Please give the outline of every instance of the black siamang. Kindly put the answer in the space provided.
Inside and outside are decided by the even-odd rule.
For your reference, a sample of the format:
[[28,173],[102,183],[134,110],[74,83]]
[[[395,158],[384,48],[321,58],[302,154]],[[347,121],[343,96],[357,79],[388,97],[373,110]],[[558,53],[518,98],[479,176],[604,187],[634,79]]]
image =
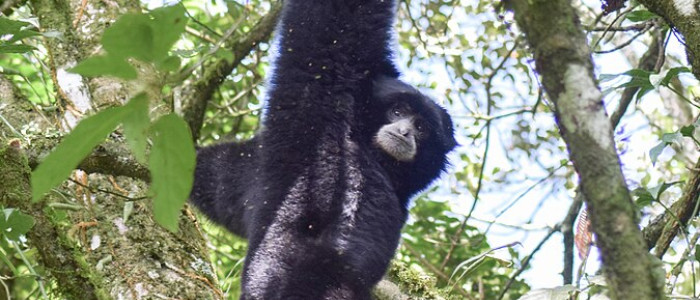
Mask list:
[[446,155],[455,145],[451,120],[447,112],[415,89],[397,79],[398,73],[391,60],[389,42],[395,6],[394,0],[286,0],[278,30],[280,55],[276,60],[262,130],[254,139],[239,144],[229,143],[200,149],[191,201],[213,220],[250,241],[244,270],[241,299],[370,299],[369,289],[381,279],[397,247],[401,229],[407,217],[407,203],[410,197],[433,181],[446,166]]

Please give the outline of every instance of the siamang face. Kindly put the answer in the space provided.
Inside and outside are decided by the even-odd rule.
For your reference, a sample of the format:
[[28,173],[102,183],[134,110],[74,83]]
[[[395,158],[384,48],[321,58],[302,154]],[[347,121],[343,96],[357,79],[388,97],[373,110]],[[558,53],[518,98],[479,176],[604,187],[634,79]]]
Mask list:
[[383,116],[375,116],[382,120],[378,124],[378,129],[373,139],[374,144],[391,157],[400,162],[424,164],[416,160],[440,162],[444,160],[445,154],[454,148],[456,144],[451,120],[445,109],[412,87],[397,79],[387,78],[382,78],[374,82],[374,99],[379,106],[374,113],[382,112]]

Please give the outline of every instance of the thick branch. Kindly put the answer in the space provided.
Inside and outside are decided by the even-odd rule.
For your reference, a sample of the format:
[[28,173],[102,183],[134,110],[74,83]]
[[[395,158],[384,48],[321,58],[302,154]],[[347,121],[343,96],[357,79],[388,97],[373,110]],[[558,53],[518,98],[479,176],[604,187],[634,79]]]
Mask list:
[[[116,176],[124,176],[145,181],[150,183],[150,173],[147,168],[131,158],[126,157],[129,150],[125,145],[115,142],[108,141],[95,148],[76,168],[89,174],[93,173],[97,173]],[[53,150],[59,143],[61,139],[42,138],[32,140],[32,147],[27,150],[27,154],[30,166],[33,170],[39,163],[41,158]]]
[[60,284],[58,288],[67,298],[97,299],[98,289],[93,283],[82,275],[80,263],[73,254],[71,250],[66,247],[62,247],[59,242],[65,239],[65,232],[59,231],[48,215],[43,212],[44,205],[31,203],[30,171],[26,158],[19,147],[7,146],[3,144],[0,148],[0,188],[0,204],[6,207],[16,208],[31,216],[35,222],[34,226],[27,234],[31,243],[38,248],[46,251],[38,251],[39,259],[50,273]]
[[645,227],[643,233],[646,244],[649,249],[655,247],[655,255],[660,258],[664,255],[673,240],[677,234],[681,226],[686,226],[688,222],[694,215],[693,213],[697,214],[696,208],[698,204],[698,198],[700,194],[700,164],[700,160],[698,160],[693,168],[689,179],[684,188],[681,198],[671,206],[669,210],[658,216]]
[[234,60],[230,62],[224,59],[220,59],[210,66],[208,66],[203,76],[197,80],[183,88],[184,104],[183,111],[184,117],[188,123],[192,131],[192,135],[195,140],[199,137],[199,131],[202,126],[205,109],[215,90],[220,86],[223,81],[250,51],[261,42],[269,38],[274,28],[283,4],[280,0],[273,3],[269,13],[264,17],[250,30],[248,35],[233,43],[232,49]]
[[684,36],[688,60],[692,67],[694,76],[700,80],[700,10],[699,1],[675,1],[653,0],[640,0],[639,2],[651,11],[661,16],[670,24],[678,30]]
[[[572,205],[572,209],[576,207],[576,211],[570,211],[562,223],[562,233],[564,237],[564,268],[563,272],[564,284],[571,284],[573,281],[573,259],[574,253],[573,249],[574,239],[574,233],[573,228],[575,220],[582,205],[583,196],[580,188],[576,190],[576,196]],[[639,91],[640,87],[628,87],[623,90],[618,106],[610,118],[611,122],[613,128],[617,127],[633,99],[635,94]],[[638,64],[638,69],[652,71],[656,69],[659,61],[660,47],[662,39],[656,37]]]
[[593,78],[592,62],[586,39],[570,1],[562,0],[542,1],[514,0],[509,2],[513,7],[518,25],[525,33],[534,53],[537,69],[549,97],[555,104],[558,125],[570,153],[571,160],[581,179],[581,187],[586,199],[601,255],[604,270],[614,299],[631,299],[642,300],[663,299],[663,286],[654,276],[652,263],[648,256],[637,222],[636,211],[622,174],[612,135],[612,126],[604,111],[602,95]]
[[[657,67],[657,62],[659,61],[660,47],[663,42],[659,37],[655,37],[652,43],[640,60],[637,67],[639,69],[649,71],[655,71]],[[617,127],[628,107],[631,103],[635,94],[639,91],[640,87],[638,86],[632,86],[624,89],[620,98],[620,102],[610,118],[613,128]]]

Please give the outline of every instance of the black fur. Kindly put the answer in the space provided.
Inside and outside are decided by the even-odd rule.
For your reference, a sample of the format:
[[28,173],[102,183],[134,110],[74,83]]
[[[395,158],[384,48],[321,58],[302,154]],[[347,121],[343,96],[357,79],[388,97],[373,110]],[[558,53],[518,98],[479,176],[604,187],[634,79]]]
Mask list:
[[[397,80],[397,70],[391,62],[388,44],[395,1],[385,0],[287,0],[278,30],[280,55],[276,60],[262,132],[253,140],[240,144],[224,144],[199,150],[195,182],[191,200],[207,215],[230,230],[249,239],[249,248],[244,273],[241,299],[369,299],[369,289],[381,279],[397,246],[401,228],[407,218],[407,203],[410,197],[434,180],[446,164],[446,153],[455,146],[451,121],[444,110],[411,87]],[[411,162],[399,162],[374,146],[372,139],[379,128],[386,123],[386,112],[395,102],[406,102],[426,121],[431,135],[419,143],[417,157]]]

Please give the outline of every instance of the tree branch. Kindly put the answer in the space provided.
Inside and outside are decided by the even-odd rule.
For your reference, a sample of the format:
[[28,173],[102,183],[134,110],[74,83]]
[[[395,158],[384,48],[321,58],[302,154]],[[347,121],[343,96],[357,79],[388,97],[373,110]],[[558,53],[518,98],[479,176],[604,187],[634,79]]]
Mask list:
[[190,127],[194,141],[198,138],[207,104],[214,92],[221,84],[224,80],[251,50],[261,42],[269,38],[275,27],[282,5],[282,1],[277,1],[272,4],[269,13],[258,22],[254,27],[250,29],[249,34],[234,42],[231,50],[233,54],[234,59],[231,63],[224,59],[220,59],[207,68],[203,76],[194,82],[183,87],[183,115]]
[[[126,176],[131,178],[143,180],[145,182],[150,182],[150,173],[147,167],[128,157],[129,150],[125,145],[112,141],[108,141],[96,147],[77,167],[89,174],[94,173],[117,176]],[[33,169],[40,163],[40,159],[44,157],[56,147],[60,143],[60,139],[55,139],[41,137],[31,141],[32,147],[26,150],[30,167]]]
[[697,215],[698,198],[700,195],[700,158],[691,171],[691,175],[683,190],[681,198],[676,202],[672,204],[669,210],[658,216],[644,228],[643,234],[646,244],[649,249],[655,247],[655,255],[660,258],[664,255],[673,240],[677,234],[681,226],[686,226],[688,222],[693,216]]
[[[700,79],[700,14],[697,1],[674,1],[652,0],[639,0],[639,2],[652,12],[661,16],[673,27],[684,36],[685,41],[681,41],[686,47],[686,53],[688,60],[692,67],[693,73],[697,79]],[[677,4],[680,2],[687,4],[685,5]]]
[[593,77],[593,65],[586,39],[575,11],[570,1],[562,0],[542,1],[512,0],[507,2],[512,6],[518,26],[525,32],[527,39],[533,50],[537,69],[547,94],[554,104],[558,127],[570,153],[571,160],[581,180],[581,189],[585,197],[603,263],[603,269],[610,287],[612,299],[627,299],[648,300],[664,298],[663,284],[655,277],[655,267],[648,255],[638,225],[635,208],[623,177],[613,138],[611,122],[605,115],[601,93]]

